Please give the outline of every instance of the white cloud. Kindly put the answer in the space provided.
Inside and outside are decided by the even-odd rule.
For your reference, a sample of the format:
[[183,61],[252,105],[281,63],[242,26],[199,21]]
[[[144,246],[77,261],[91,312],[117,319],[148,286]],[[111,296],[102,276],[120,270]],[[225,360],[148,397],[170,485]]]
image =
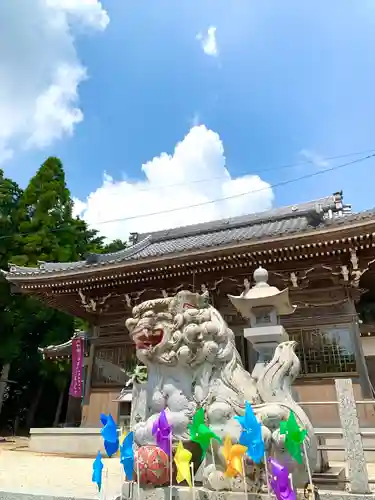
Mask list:
[[323,157],[314,151],[306,149],[304,149],[300,151],[300,153],[301,157],[311,164],[320,169],[324,169],[329,167],[330,165],[329,161],[328,161]]
[[86,26],[96,29],[104,30],[107,26],[109,22],[109,17],[107,13],[103,8],[102,3],[98,0],[45,0],[46,6],[53,8],[58,12],[62,12],[70,16],[73,20],[77,20]]
[[78,59],[74,43],[74,29],[85,28],[104,30],[110,20],[99,0],[12,0],[0,2],[0,158],[9,157],[12,149],[16,149],[22,145],[39,147],[43,147],[66,134],[72,134],[75,125],[83,120],[83,114],[79,108],[78,87],[86,77],[86,71]]
[[[130,232],[141,233],[235,216],[270,209],[274,198],[271,186],[256,175],[248,175],[238,178],[232,178],[226,167],[223,144],[218,134],[208,129],[203,124],[192,128],[182,141],[176,145],[173,154],[163,153],[141,166],[146,180],[135,182],[117,181],[105,173],[102,186],[90,194],[85,201],[75,200],[75,213],[79,213],[91,226],[96,228],[109,239],[121,238],[126,240]],[[139,218],[136,216],[166,211],[240,194],[253,191],[254,193],[193,208]],[[116,219],[112,223],[102,224],[102,222]]]
[[214,57],[218,57],[218,48],[216,36],[216,27],[210,26],[206,33],[199,33],[196,38],[200,41],[203,50],[206,55]]
[[83,213],[86,207],[86,203],[82,201],[77,198],[73,198],[73,215],[74,217],[78,216]]
[[0,140],[0,169],[2,163],[5,162],[13,157],[13,151],[5,146],[4,142]]

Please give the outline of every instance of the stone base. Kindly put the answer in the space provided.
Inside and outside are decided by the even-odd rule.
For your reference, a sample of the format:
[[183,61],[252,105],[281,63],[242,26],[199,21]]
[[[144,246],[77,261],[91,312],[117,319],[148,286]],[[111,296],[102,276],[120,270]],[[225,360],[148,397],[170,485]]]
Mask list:
[[313,482],[319,489],[339,491],[338,490],[344,491],[346,484],[344,481],[346,477],[345,468],[343,467],[331,467],[325,472],[313,473]]
[[66,456],[83,457],[95,457],[99,450],[105,457],[105,452],[101,435],[100,428],[93,428],[76,427],[72,428],[30,428],[29,450],[33,452],[47,454],[53,454]]
[[[172,486],[172,499],[175,500],[271,500],[276,498],[273,494],[271,497],[267,494],[248,494],[246,499],[243,492],[213,491],[200,487],[194,488],[194,498],[190,487],[186,487]],[[152,488],[146,489],[140,488],[138,497],[138,489],[136,483],[124,483],[122,498],[119,497],[115,500],[171,500],[170,487]],[[352,494],[341,491],[325,491],[319,490],[319,500],[363,500],[361,499],[375,500],[375,494]],[[306,500],[303,491],[299,490],[297,493],[297,500]]]
[[244,336],[247,340],[251,342],[255,350],[266,348],[269,347],[274,349],[282,342],[289,340],[289,337],[286,331],[282,325],[270,325],[268,326],[264,326],[248,328],[244,328]]

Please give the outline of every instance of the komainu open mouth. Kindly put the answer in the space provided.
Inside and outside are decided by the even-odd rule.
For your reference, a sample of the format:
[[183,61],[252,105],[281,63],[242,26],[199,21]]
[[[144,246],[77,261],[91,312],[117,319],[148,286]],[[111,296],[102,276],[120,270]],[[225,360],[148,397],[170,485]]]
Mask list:
[[162,342],[164,333],[162,329],[152,330],[145,328],[133,334],[133,339],[135,343],[137,349],[152,349],[161,342]]

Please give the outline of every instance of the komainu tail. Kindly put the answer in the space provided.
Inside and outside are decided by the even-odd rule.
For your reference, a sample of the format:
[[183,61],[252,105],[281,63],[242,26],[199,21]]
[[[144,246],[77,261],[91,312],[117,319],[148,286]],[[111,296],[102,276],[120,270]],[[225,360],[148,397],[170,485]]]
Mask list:
[[[279,430],[279,423],[275,422],[275,415],[264,414],[266,407],[273,403],[282,410],[279,414],[281,418],[278,420],[283,420],[287,419],[291,410],[293,411],[300,427],[307,430],[307,436],[305,441],[308,458],[311,469],[315,470],[317,459],[317,444],[313,427],[308,417],[302,408],[295,401],[292,394],[292,385],[300,371],[300,363],[298,358],[295,353],[295,348],[296,342],[292,341],[288,341],[279,344],[275,351],[273,358],[264,368],[258,377],[257,388],[262,401],[267,404],[258,405],[254,407],[254,411],[267,427],[273,428],[273,443],[282,447],[284,440],[284,436],[280,436]],[[267,426],[267,418],[269,421]]]

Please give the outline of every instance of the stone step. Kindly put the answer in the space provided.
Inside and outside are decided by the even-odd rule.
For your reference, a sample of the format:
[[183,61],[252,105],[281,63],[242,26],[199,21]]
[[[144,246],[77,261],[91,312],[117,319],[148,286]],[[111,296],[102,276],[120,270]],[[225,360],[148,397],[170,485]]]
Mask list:
[[339,490],[337,489],[344,490],[345,488],[345,481],[346,476],[344,467],[330,467],[326,472],[313,473],[313,482],[319,489],[323,489],[330,490],[330,489]]

